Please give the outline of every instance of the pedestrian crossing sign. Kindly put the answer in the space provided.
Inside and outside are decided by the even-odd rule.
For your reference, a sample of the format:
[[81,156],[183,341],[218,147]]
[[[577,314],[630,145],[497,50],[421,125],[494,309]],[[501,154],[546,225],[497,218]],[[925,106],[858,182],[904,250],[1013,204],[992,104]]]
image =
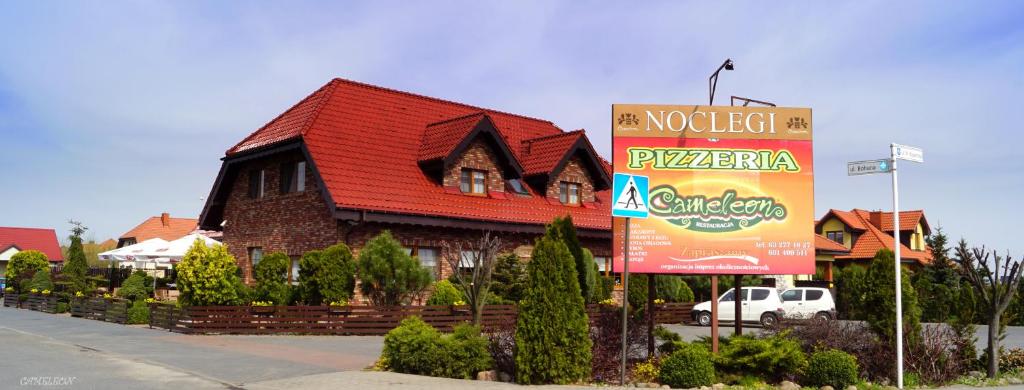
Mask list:
[[617,217],[647,218],[648,214],[648,207],[647,203],[649,191],[648,176],[633,175],[620,173],[615,173],[613,180],[613,199],[612,216]]

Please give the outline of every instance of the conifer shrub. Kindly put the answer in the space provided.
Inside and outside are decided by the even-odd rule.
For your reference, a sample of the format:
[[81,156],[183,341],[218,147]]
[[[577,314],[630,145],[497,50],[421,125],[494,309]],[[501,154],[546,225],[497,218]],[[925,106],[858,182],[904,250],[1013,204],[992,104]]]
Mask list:
[[14,254],[8,262],[6,272],[8,285],[17,291],[23,293],[29,291],[31,284],[29,280],[35,275],[37,270],[48,270],[49,265],[47,256],[42,252],[35,250],[25,250]]
[[149,306],[144,299],[140,299],[133,302],[127,311],[127,324],[149,324],[150,310]]
[[481,335],[479,327],[464,325],[455,326],[453,334],[443,335],[418,317],[413,316],[403,320],[400,326],[388,332],[385,338],[381,361],[386,361],[389,369],[396,372],[412,374],[465,379],[474,378],[477,372],[491,369],[493,362],[488,347],[489,341]]
[[47,290],[54,290],[54,284],[52,280],[50,270],[48,269],[42,269],[36,271],[32,277],[29,282],[29,289],[34,289],[40,292]]
[[[893,252],[883,248],[877,252],[865,276],[865,289],[863,302],[865,309],[863,315],[872,330],[883,340],[895,346],[895,261]],[[920,320],[921,313],[917,300],[917,296],[910,282],[909,272],[903,271],[902,275],[902,301],[904,336],[909,344],[915,344],[921,331]]]
[[285,253],[275,252],[264,257],[253,267],[253,274],[256,284],[253,290],[253,299],[258,301],[269,302],[275,305],[285,305],[289,302],[290,294],[290,287],[287,280],[287,275],[290,259]]
[[405,251],[400,244],[386,229],[380,234],[369,241],[359,254],[358,259],[361,292],[373,305],[382,306],[392,306],[404,304],[428,287],[432,280],[432,276],[430,270],[421,266],[419,262]]
[[82,244],[81,234],[84,230],[84,226],[80,228],[83,230],[72,230],[75,232],[70,237],[70,245],[68,249],[68,253],[61,270],[61,276],[67,284],[69,292],[86,292],[89,288],[89,284],[87,277],[88,266],[84,250]]
[[694,344],[682,344],[679,349],[674,352],[662,361],[658,375],[659,382],[675,388],[694,388],[704,386],[709,386],[715,381],[715,368],[710,351],[702,345]]
[[587,260],[584,250],[579,240],[571,215],[567,215],[561,218],[556,218],[548,228],[548,234],[565,244],[572,257],[576,276],[581,295],[585,301],[596,302],[592,300],[593,296],[594,285],[596,278],[592,265],[594,262],[592,256]]
[[350,249],[343,243],[339,243],[320,251],[311,251],[304,254],[300,260],[298,295],[300,300],[309,305],[318,305],[350,299],[354,294],[356,264]]
[[592,341],[589,337],[589,325],[583,298],[580,292],[573,258],[566,245],[557,239],[558,235],[550,231],[537,241],[527,268],[528,278],[523,300],[520,305],[516,331],[516,382],[523,384],[561,384],[572,383],[588,378],[590,374]]
[[833,349],[814,352],[809,360],[805,376],[805,383],[818,387],[829,385],[836,389],[844,389],[850,385],[857,384],[859,368],[855,357],[848,353]]
[[526,264],[520,261],[518,257],[515,253],[507,253],[498,256],[494,271],[493,271],[488,297],[500,298],[500,302],[515,303],[522,299],[526,281]]
[[224,245],[216,245],[208,248],[202,240],[197,239],[185,254],[181,262],[176,266],[177,283],[180,294],[178,300],[182,305],[193,305],[197,306],[236,305],[243,304],[247,297],[247,290],[238,275],[238,268],[234,257],[230,255]]
[[794,379],[803,373],[807,365],[807,358],[799,341],[785,333],[761,337],[746,335],[730,337],[724,342],[720,344],[719,354],[714,357],[716,368],[720,371],[736,375],[752,375],[775,381],[786,379]]
[[656,292],[659,298],[669,302],[694,302],[694,294],[682,277],[671,275],[655,275]]
[[442,280],[434,284],[434,290],[427,301],[427,305],[452,305],[459,301],[464,301],[462,293],[450,282],[447,280]]
[[121,287],[117,290],[116,295],[119,297],[129,299],[133,301],[144,299],[149,296],[148,291],[145,284],[146,276],[145,272],[141,271],[134,272],[123,282]]

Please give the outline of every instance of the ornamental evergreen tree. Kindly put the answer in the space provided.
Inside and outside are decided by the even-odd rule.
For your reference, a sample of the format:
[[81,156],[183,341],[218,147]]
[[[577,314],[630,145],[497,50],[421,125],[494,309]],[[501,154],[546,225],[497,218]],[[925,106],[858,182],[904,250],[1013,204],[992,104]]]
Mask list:
[[69,219],[69,223],[73,225],[69,238],[71,242],[67,254],[61,273],[63,277],[68,283],[68,287],[71,293],[87,291],[88,287],[86,277],[88,266],[85,254],[82,245],[82,234],[88,229],[80,222]]
[[556,239],[557,235],[549,230],[548,234],[537,241],[527,268],[528,278],[523,300],[520,305],[515,336],[516,344],[515,362],[516,370],[516,381],[521,384],[573,383],[589,377],[591,366],[591,354],[592,342],[589,336],[589,324],[572,256],[565,244]]
[[[865,286],[863,302],[865,310],[863,314],[871,329],[883,340],[894,346],[896,329],[895,322],[895,260],[893,252],[883,248],[877,252],[865,276]],[[912,345],[916,343],[921,330],[920,321],[920,312],[916,293],[909,280],[908,274],[905,270],[902,274],[902,305],[904,336],[908,343]]]
[[54,285],[51,277],[51,273],[49,269],[40,269],[42,270],[37,270],[29,282],[29,286],[28,290],[34,289],[38,292],[41,292],[45,290],[54,290]]
[[149,297],[146,282],[146,274],[142,271],[135,271],[128,277],[117,291],[117,296],[134,301],[147,298]]
[[307,305],[318,305],[350,299],[353,295],[355,283],[355,261],[349,247],[343,243],[339,243],[320,251],[311,251],[304,254],[299,263],[299,296]]
[[418,261],[407,253],[389,231],[386,230],[369,241],[360,252],[358,258],[361,293],[370,300],[373,305],[382,306],[393,306],[402,304],[421,292],[430,285],[432,278],[430,270],[421,266]]
[[288,303],[290,293],[290,289],[286,277],[290,260],[288,256],[283,253],[276,252],[263,257],[253,268],[253,274],[256,284],[253,292],[255,300],[271,302],[276,305],[284,305]]
[[6,270],[7,283],[17,291],[22,293],[26,292],[31,288],[29,280],[40,270],[48,271],[49,265],[47,256],[42,252],[35,250],[26,250],[14,254],[9,261]]
[[571,215],[567,215],[561,218],[556,218],[548,228],[548,234],[561,241],[566,245],[574,261],[577,279],[581,294],[585,301],[592,302],[594,286],[597,277],[593,273],[593,258],[587,259],[584,254],[584,249],[581,245],[574,226]]
[[197,238],[193,244],[183,257],[182,261],[176,266],[177,283],[180,293],[178,301],[184,305],[206,306],[211,305],[241,305],[246,298],[245,289],[238,275],[238,268],[234,257],[230,255],[224,245],[216,245],[208,248],[203,241]]
[[502,302],[515,303],[522,299],[526,280],[526,264],[520,261],[517,255],[513,253],[506,253],[498,257],[496,265],[492,275],[491,284],[489,290],[491,296],[500,297]]

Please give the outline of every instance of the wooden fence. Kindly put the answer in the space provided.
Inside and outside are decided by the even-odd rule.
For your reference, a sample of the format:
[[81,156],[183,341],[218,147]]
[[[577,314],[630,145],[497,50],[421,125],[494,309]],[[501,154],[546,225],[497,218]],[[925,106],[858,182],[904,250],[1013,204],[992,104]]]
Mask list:
[[75,298],[71,300],[71,306],[70,310],[73,317],[78,317],[102,321],[124,324],[127,322],[127,311],[129,304],[129,300],[119,299],[93,298]]
[[[473,320],[467,306],[410,306],[388,307],[356,306],[208,306],[180,308],[169,305],[153,303],[150,307],[150,327],[164,328],[174,332],[198,334],[312,334],[335,335],[382,335],[398,326],[401,320],[409,316],[419,316],[428,324],[442,331],[450,331],[455,325]],[[484,330],[491,330],[514,327],[517,319],[517,307],[513,305],[488,305],[483,312],[481,323]],[[659,305],[656,312],[656,323],[678,323],[688,320],[693,303]],[[617,313],[596,305],[588,305],[587,310],[591,318]]]
[[20,308],[50,313],[56,313],[58,300],[57,296],[50,294],[51,295],[33,294],[25,294],[24,299],[20,304]]
[[21,295],[13,292],[7,292],[4,296],[4,301],[3,306],[6,307],[16,307],[14,308],[20,307],[19,302]]

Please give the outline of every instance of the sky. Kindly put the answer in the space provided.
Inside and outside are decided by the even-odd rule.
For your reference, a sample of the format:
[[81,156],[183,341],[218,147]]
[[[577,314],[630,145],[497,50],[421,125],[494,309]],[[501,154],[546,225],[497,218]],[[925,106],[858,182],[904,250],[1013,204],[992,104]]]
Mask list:
[[815,209],[820,217],[829,209],[892,209],[891,186],[887,175],[846,177],[846,161],[885,158],[891,141],[924,148],[924,164],[900,164],[900,200],[902,209],[924,209],[932,227],[942,226],[950,237],[1024,257],[1024,243],[1019,237],[1024,185],[1023,135],[1018,98],[1024,89],[1024,4],[1017,2],[732,2],[632,2],[564,1],[511,2],[493,1],[427,2],[111,1],[49,2],[5,2],[0,18],[0,226],[54,227],[63,239],[73,218],[91,228],[85,237],[101,240],[118,236],[149,217],[168,211],[172,216],[197,217],[212,186],[225,150],[332,78],[344,78],[545,119],[566,130],[584,128],[600,154],[610,157],[610,108],[613,103],[706,104],[708,76],[728,57],[735,61],[735,70],[720,74],[715,103],[728,104],[730,94],[770,101],[781,106],[812,107],[814,120]]

